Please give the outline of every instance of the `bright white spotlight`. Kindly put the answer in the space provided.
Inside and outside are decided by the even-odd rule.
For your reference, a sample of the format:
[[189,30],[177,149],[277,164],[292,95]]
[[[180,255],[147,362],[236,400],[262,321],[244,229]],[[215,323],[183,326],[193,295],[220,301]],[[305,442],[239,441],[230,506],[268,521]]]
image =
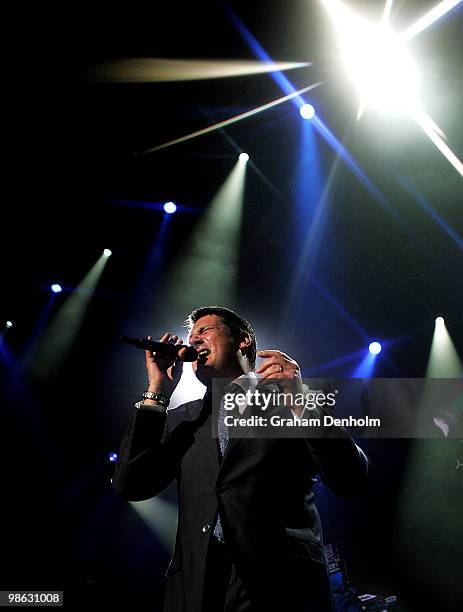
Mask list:
[[358,21],[353,31],[346,32],[343,38],[344,54],[347,70],[354,83],[359,95],[362,108],[373,107],[384,111],[414,113],[417,107],[418,89],[418,73],[413,60],[403,40],[385,26],[369,24],[363,20]]
[[334,0],[323,0],[331,15],[338,33],[341,52],[347,71],[360,97],[360,115],[366,107],[372,106],[385,111],[414,113],[418,105],[418,74],[416,66],[403,38],[391,30],[385,21],[378,23],[371,23],[351,11],[341,3]]
[[104,249],[103,254],[106,257],[110,257],[112,255],[112,251],[109,249]]
[[406,45],[408,41],[463,2],[463,0],[443,0],[416,22],[400,33],[394,33],[388,26],[393,0],[386,0],[383,16],[380,23],[372,24],[354,13],[340,0],[321,0],[331,17],[338,34],[341,51],[347,70],[359,93],[360,102],[357,120],[361,117],[366,107],[371,105],[383,110],[405,113],[417,122],[428,137],[459,174],[463,177],[463,163],[445,142],[445,136],[441,130],[426,113],[419,99],[419,77],[417,68]]
[[435,325],[431,348],[428,363],[426,375],[427,378],[463,378],[463,365],[454,345],[444,320],[443,316],[438,316],[435,320]]
[[52,292],[57,294],[62,292],[62,288],[60,284],[55,283],[53,284],[52,284],[50,288]]
[[305,104],[301,106],[299,111],[302,118],[310,120],[311,119],[315,116],[315,108],[310,104]]
[[243,152],[239,155],[239,160],[243,162],[247,162],[249,159],[249,155],[247,153]]
[[381,352],[382,348],[380,343],[376,341],[372,342],[371,342],[369,346],[369,352],[373,355],[377,355]]
[[117,462],[118,458],[118,453],[116,452],[110,452],[108,456],[108,460],[113,463]]
[[6,328],[12,328],[13,326],[13,322],[9,320],[7,321],[6,322]]
[[163,208],[166,214],[172,214],[176,212],[177,208],[176,204],[174,202],[170,201],[164,204]]

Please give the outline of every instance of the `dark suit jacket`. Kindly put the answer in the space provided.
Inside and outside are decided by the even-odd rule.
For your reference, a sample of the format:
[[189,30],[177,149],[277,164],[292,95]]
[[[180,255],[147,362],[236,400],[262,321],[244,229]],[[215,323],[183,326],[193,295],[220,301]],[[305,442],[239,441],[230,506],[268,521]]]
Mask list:
[[[342,429],[335,439],[276,439],[247,437],[230,439],[223,460],[219,459],[216,440],[212,435],[210,402],[203,399],[184,404],[166,414],[156,407],[142,406],[134,411],[130,426],[122,442],[119,459],[113,479],[114,488],[125,498],[134,501],[147,499],[159,493],[173,480],[177,481],[179,510],[177,535],[174,554],[167,572],[165,610],[169,612],[201,612],[208,545],[219,508],[227,546],[245,587],[257,609],[277,609],[286,581],[290,581],[288,599],[292,600],[296,590],[303,587],[293,577],[324,563],[321,528],[312,490],[314,475],[318,474],[336,495],[349,496],[361,490],[367,480],[367,458]],[[295,610],[287,602],[285,610]]]

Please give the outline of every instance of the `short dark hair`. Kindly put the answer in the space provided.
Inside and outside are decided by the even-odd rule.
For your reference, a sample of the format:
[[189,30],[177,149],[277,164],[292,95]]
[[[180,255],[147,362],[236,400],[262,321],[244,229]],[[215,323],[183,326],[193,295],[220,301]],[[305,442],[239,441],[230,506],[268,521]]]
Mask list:
[[189,332],[195,323],[201,318],[208,315],[215,315],[219,316],[233,337],[238,340],[241,332],[245,332],[251,339],[251,345],[242,350],[242,354],[247,357],[250,367],[254,369],[256,361],[256,337],[253,329],[249,322],[241,317],[236,313],[228,308],[217,306],[205,306],[194,310],[188,316],[185,322]]

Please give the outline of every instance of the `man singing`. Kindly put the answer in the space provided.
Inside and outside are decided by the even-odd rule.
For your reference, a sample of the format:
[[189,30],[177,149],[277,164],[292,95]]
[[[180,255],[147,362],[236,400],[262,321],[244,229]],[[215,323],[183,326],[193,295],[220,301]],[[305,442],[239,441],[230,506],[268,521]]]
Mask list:
[[[203,399],[190,402],[168,411],[169,400],[181,377],[185,349],[180,349],[175,362],[164,356],[147,351],[146,358],[149,386],[142,402],[136,404],[131,424],[123,440],[113,483],[119,494],[131,501],[147,499],[158,494],[175,479],[177,483],[179,514],[174,554],[168,569],[164,611],[170,612],[258,612],[278,610],[288,612],[326,612],[332,609],[329,582],[322,547],[321,526],[312,490],[316,473],[334,493],[341,496],[355,495],[366,486],[368,462],[364,454],[343,429],[338,428],[334,437],[273,438],[269,437],[229,437],[219,418],[218,436],[214,438],[212,423],[219,408],[212,400],[212,379],[228,379],[244,391],[274,385],[288,393],[303,392],[298,363],[278,350],[258,351],[263,363],[255,370],[256,342],[254,331],[248,322],[227,308],[211,306],[193,311],[188,317],[189,341],[199,355],[193,366],[196,376],[208,389]],[[182,344],[178,337],[165,333],[160,342]],[[299,416],[302,409],[293,407],[292,414]]]

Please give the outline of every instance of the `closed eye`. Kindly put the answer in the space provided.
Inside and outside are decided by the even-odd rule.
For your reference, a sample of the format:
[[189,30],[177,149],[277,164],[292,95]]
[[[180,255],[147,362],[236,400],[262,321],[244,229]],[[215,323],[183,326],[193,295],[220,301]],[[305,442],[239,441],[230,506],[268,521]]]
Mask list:
[[190,334],[189,341],[191,341],[191,338],[194,336],[200,336],[204,334],[204,333],[216,328],[218,327],[216,326],[214,326],[210,325],[212,326],[207,326],[199,328],[197,331]]
[[212,329],[214,329],[218,326],[207,326],[203,328],[200,328],[199,333],[200,334],[202,334]]

